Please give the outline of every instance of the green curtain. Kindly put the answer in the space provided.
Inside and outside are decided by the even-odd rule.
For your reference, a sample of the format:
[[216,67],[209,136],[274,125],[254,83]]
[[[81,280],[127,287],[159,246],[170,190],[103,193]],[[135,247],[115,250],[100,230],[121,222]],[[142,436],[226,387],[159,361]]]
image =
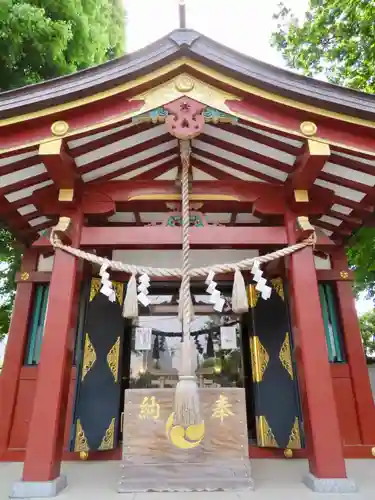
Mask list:
[[339,319],[337,303],[335,295],[335,291],[331,283],[319,283],[319,292],[323,319],[325,330],[329,359],[330,362],[345,362],[342,333]]
[[39,363],[41,348],[44,332],[44,326],[48,300],[49,288],[49,284],[37,284],[35,288],[33,305],[30,319],[28,335],[28,342],[25,363],[28,365],[34,365]]

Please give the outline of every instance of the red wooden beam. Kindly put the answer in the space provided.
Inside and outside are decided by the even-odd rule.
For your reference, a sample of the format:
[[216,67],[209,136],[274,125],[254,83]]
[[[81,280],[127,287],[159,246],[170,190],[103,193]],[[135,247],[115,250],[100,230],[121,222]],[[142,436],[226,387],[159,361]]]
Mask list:
[[308,190],[311,187],[323,168],[325,163],[330,155],[330,150],[329,145],[312,140],[309,139],[301,155],[296,159],[294,172],[289,176],[291,185],[295,189],[304,189]]
[[73,189],[77,183],[81,178],[76,166],[74,159],[67,153],[67,148],[62,139],[56,139],[47,143],[42,143],[39,148],[39,155],[45,166],[51,179],[52,179],[55,185],[59,189]]

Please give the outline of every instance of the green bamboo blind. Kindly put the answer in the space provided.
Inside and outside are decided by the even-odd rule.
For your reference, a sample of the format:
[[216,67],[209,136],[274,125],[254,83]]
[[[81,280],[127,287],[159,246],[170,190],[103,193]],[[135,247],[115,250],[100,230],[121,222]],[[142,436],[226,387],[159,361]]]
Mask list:
[[337,303],[333,286],[331,283],[319,283],[319,292],[321,305],[326,337],[329,359],[332,363],[345,361],[342,333],[339,319]]
[[41,348],[43,337],[46,312],[48,300],[49,284],[37,284],[35,288],[34,299],[30,319],[28,337],[28,342],[25,363],[27,365],[35,365],[39,363]]

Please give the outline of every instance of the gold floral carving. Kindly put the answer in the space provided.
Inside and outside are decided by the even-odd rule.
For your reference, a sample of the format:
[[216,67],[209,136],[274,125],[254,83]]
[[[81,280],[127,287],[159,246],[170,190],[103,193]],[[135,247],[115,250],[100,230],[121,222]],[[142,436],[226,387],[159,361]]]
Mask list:
[[300,449],[301,447],[301,439],[300,435],[299,420],[296,416],[295,421],[292,430],[289,437],[289,441],[287,447],[289,449]]
[[98,278],[92,278],[91,282],[90,295],[90,302],[93,300],[98,293],[100,289],[101,285],[101,280]]
[[77,452],[88,452],[89,450],[88,442],[83,429],[80,419],[77,419],[76,426],[76,433],[74,450]]
[[117,282],[113,281],[113,287],[115,291],[118,303],[121,305],[122,305],[123,301],[123,297],[124,285],[125,284]]
[[24,281],[28,280],[30,276],[31,275],[27,272],[22,272],[21,275],[21,280]]
[[346,271],[340,271],[340,277],[345,280],[346,279],[350,278],[349,277],[349,273]]
[[251,337],[250,344],[251,355],[252,373],[253,381],[258,383],[262,381],[269,362],[269,355],[257,336]]
[[119,382],[118,381],[118,369],[119,363],[120,341],[120,337],[118,337],[115,343],[110,350],[107,355],[107,362],[110,369],[114,378],[115,383]]
[[114,445],[114,441],[115,423],[115,418],[112,418],[112,420],[107,430],[106,431],[101,443],[98,449],[102,451],[105,450],[113,449]]
[[175,81],[175,86],[178,91],[182,93],[186,93],[191,91],[194,88],[195,82],[189,75],[183,74],[177,77]]
[[267,421],[265,416],[257,416],[256,421],[257,441],[259,446],[266,447],[279,447],[274,435]]
[[252,308],[256,307],[258,299],[260,295],[260,292],[256,290],[255,285],[249,285],[248,288],[248,302],[250,307]]
[[94,364],[97,358],[95,350],[93,346],[87,333],[86,333],[84,350],[83,363],[81,381],[83,382],[84,379]]
[[284,302],[285,299],[283,283],[283,282],[281,278],[276,278],[271,280],[272,287],[274,288],[276,292]]
[[285,338],[279,353],[279,358],[284,368],[286,369],[290,376],[293,381],[294,376],[293,375],[293,369],[291,357],[291,350],[288,331],[286,333]]

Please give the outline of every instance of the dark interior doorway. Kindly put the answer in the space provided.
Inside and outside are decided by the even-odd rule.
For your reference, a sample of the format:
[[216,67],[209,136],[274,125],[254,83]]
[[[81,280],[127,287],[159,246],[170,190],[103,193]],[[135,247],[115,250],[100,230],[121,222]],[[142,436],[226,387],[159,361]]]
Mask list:
[[[199,387],[232,386],[245,388],[249,442],[256,443],[256,437],[253,386],[252,380],[249,337],[251,325],[250,313],[242,316],[233,314],[230,305],[232,283],[220,283],[218,287],[226,299],[226,304],[222,313],[216,313],[209,302],[209,298],[201,284],[191,286],[196,318],[191,329],[197,348],[197,378]],[[177,284],[169,282],[150,287],[151,304],[146,308],[139,306],[139,318],[133,321],[126,321],[121,359],[121,398],[119,411],[120,423],[124,417],[123,412],[125,390],[129,388],[175,387],[178,380],[178,369],[179,351],[181,347],[181,325],[177,317],[179,292]],[[221,349],[220,340],[220,326],[235,325],[237,329],[237,348],[230,351]],[[148,351],[140,352],[135,350],[135,330],[137,326],[152,328],[151,347]],[[122,425],[120,424],[119,439],[122,440]]]

